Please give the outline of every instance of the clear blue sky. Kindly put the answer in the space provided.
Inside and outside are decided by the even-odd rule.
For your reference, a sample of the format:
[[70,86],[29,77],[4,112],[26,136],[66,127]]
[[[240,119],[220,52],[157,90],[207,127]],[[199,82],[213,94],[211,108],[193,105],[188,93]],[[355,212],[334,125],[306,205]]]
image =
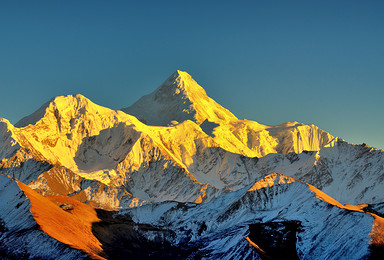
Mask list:
[[143,95],[152,91],[177,69],[189,72],[206,90],[209,95],[240,118],[246,118],[270,125],[275,125],[287,121],[312,123],[333,134],[354,143],[366,143],[375,147],[384,148],[384,1],[337,1],[292,1],[135,1],[0,1],[0,116],[8,119],[13,123],[32,112],[54,96],[81,93],[97,104],[116,109],[128,106]]

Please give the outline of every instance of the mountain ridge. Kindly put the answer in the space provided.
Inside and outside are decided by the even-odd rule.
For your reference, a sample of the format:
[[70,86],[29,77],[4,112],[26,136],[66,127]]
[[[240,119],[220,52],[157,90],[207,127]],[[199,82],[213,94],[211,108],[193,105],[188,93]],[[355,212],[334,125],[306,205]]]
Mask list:
[[[289,122],[276,126],[266,126],[250,120],[239,120],[231,114],[227,120],[218,120],[214,123],[206,119],[199,126],[195,121],[187,120],[168,126],[151,126],[143,124],[136,117],[95,104],[84,96],[78,95],[58,96],[52,99],[31,115],[24,118],[17,124],[19,128],[6,123],[15,138],[6,142],[19,144],[20,148],[19,156],[14,158],[8,157],[0,166],[3,172],[8,173],[14,169],[13,176],[18,176],[28,184],[49,194],[61,191],[65,195],[76,193],[81,194],[82,201],[88,201],[105,208],[115,208],[122,204],[116,197],[124,195],[128,200],[124,205],[136,205],[161,199],[205,202],[229,190],[243,188],[255,175],[251,171],[258,159],[274,153],[288,154],[293,152],[298,154],[306,150],[317,151],[324,147],[333,145],[336,139],[328,133],[312,125],[306,125],[295,122]],[[196,88],[198,92],[206,95],[205,91],[185,72],[178,71],[166,80],[154,93],[162,88],[171,89],[170,96],[175,89],[183,90]],[[106,193],[100,193],[94,188],[90,194],[87,186],[81,187],[77,183],[82,179],[98,187],[108,187]],[[25,167],[12,168],[19,163],[23,163],[29,158],[29,170],[34,169],[35,174],[27,178],[22,177],[26,171]],[[190,187],[188,192],[182,192],[176,188],[173,192],[165,191],[170,182],[176,182],[171,186],[178,187],[182,184]],[[61,190],[55,182],[65,185],[67,191]],[[156,190],[151,190],[146,181],[156,185]],[[218,108],[227,111],[212,100],[214,109]],[[53,178],[53,173],[62,174],[67,177]],[[50,166],[52,170],[44,166],[47,161]],[[156,176],[153,171],[162,173]],[[107,195],[104,200],[101,194]]]
[[[196,248],[194,256],[198,256],[213,259],[222,256],[237,258],[247,256],[251,259],[260,259],[256,256],[252,256],[254,251],[250,245],[257,245],[256,250],[260,258],[261,250],[267,253],[266,256],[283,249],[284,240],[291,240],[295,259],[321,258],[322,259],[331,257],[359,259],[370,256],[371,243],[381,235],[372,232],[381,220],[377,221],[377,217],[355,209],[348,209],[310,185],[283,174],[273,173],[258,180],[239,191],[226,194],[205,204],[191,205],[181,208],[170,202],[146,205],[142,207],[128,209],[117,213],[121,215],[129,215],[138,223],[155,225],[173,230],[186,230],[186,232],[178,232],[179,238],[175,240],[182,242],[185,236],[189,238],[188,243]],[[260,228],[265,227],[264,233],[255,234],[252,228],[253,224]],[[268,247],[262,241],[274,240]],[[335,230],[343,230],[343,235],[339,235]],[[292,237],[288,236],[291,232],[295,233]],[[360,238],[355,237],[359,233]]]
[[[292,122],[269,126],[245,119],[241,120],[207,96],[205,91],[185,72],[177,71],[152,93],[138,100],[133,107],[149,107],[157,100],[166,112],[163,117],[158,117],[156,105],[144,113],[134,115],[100,106],[80,94],[55,97],[33,113],[22,119],[14,126],[6,119],[0,119],[0,196],[4,202],[0,206],[7,212],[26,215],[20,221],[28,221],[28,227],[38,226],[41,233],[47,235],[40,242],[46,246],[55,245],[64,258],[84,258],[84,252],[95,258],[113,258],[123,254],[145,258],[167,249],[167,256],[215,259],[225,257],[257,259],[262,258],[288,256],[295,258],[318,258],[336,257],[352,259],[380,255],[384,231],[383,209],[384,197],[384,152],[364,145],[352,145],[315,126]],[[2,231],[15,221],[0,212],[0,232],[5,232],[4,239],[15,239],[17,245],[29,245],[24,253],[33,256],[46,256],[36,246],[23,242],[23,236],[15,229]],[[69,225],[62,233],[51,223],[51,214]],[[13,245],[3,245],[0,237],[0,257],[3,252],[11,256],[22,256],[13,253]],[[82,209],[92,210],[92,220],[101,222],[82,222]],[[10,188],[18,197],[13,200],[6,196]],[[67,240],[73,235],[80,238],[77,244]],[[41,234],[28,229],[26,235],[32,237]],[[76,225],[78,234],[71,234],[71,225]],[[84,240],[90,237],[95,248]],[[63,250],[62,245],[68,245],[71,250]]]

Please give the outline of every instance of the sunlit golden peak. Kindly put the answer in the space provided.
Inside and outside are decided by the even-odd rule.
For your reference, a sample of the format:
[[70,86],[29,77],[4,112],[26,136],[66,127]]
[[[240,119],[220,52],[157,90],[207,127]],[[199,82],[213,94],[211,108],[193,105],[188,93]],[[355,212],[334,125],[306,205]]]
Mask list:
[[[178,70],[176,70],[168,79],[167,81],[170,83],[175,83],[175,82],[179,83],[186,82],[192,82],[196,84],[197,84],[190,75],[186,72]],[[176,86],[180,87],[184,85],[182,84],[176,84]]]

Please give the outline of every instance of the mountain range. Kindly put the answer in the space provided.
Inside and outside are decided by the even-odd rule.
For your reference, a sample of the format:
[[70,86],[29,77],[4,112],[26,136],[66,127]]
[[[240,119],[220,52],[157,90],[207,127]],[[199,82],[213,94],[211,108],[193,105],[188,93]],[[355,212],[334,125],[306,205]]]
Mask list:
[[0,119],[0,255],[4,258],[59,259],[120,259],[137,257],[155,259],[355,259],[384,257],[384,151],[364,145],[351,144],[313,125],[289,122],[276,126],[267,126],[254,121],[238,118],[207,95],[204,89],[187,73],[178,70],[153,92],[144,96],[130,106],[117,110],[99,106],[80,94],[55,97],[33,113],[13,125],[7,119]]

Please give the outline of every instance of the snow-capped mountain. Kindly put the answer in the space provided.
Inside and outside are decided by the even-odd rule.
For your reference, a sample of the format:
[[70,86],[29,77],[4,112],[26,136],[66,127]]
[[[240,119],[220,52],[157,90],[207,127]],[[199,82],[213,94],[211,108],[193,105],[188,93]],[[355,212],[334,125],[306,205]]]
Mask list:
[[208,96],[205,91],[188,73],[177,70],[163,84],[150,94],[144,96],[132,105],[121,110],[129,114],[135,116],[145,124],[159,126],[167,126],[190,120],[200,125],[205,120],[216,123],[229,121],[237,119],[230,111],[221,106]]
[[[141,98],[130,107],[117,111],[97,105],[82,95],[72,95],[55,97],[29,116],[22,119],[13,126],[7,119],[0,119],[0,175],[2,183],[14,183],[31,202],[30,214],[43,232],[56,241],[80,250],[92,258],[119,258],[114,252],[122,252],[140,257],[159,254],[166,247],[170,258],[255,258],[276,258],[273,247],[280,243],[285,244],[279,250],[297,258],[358,258],[378,254],[380,246],[384,242],[381,236],[384,198],[384,152],[367,146],[350,144],[312,125],[290,122],[275,126],[269,126],[245,119],[241,120],[207,96],[206,92],[185,72],[177,71],[152,93]],[[50,226],[50,220],[39,218],[44,210],[63,216],[66,223],[74,223],[70,213],[80,218],[94,219],[96,224],[83,223],[79,244],[73,244],[65,237],[57,236],[58,231]],[[135,239],[140,241],[136,251],[131,248],[122,250]],[[116,231],[116,225],[129,233],[128,238]],[[88,238],[95,242],[91,247],[80,240]],[[351,235],[360,221],[359,236]],[[272,236],[262,243],[259,236]],[[346,234],[337,240],[334,233]],[[56,206],[41,207],[45,204],[53,202]],[[145,249],[146,245],[154,249],[150,252]],[[114,245],[115,240],[122,240],[121,244]],[[4,249],[6,255],[14,249]],[[347,246],[348,239],[354,240]],[[97,208],[97,214],[91,210]]]
[[[220,169],[227,175],[231,175],[232,169],[225,160],[216,166],[209,161],[215,160],[216,155],[209,155],[211,150],[221,149],[231,157],[232,153],[250,157],[259,156],[278,151],[284,153],[305,150],[316,150],[328,144],[334,137],[312,125],[289,123],[274,127],[269,127],[250,120],[239,120],[227,110],[208,97],[205,92],[187,73],[177,71],[149,97],[170,96],[175,103],[190,102],[196,117],[168,127],[150,126],[144,124],[131,115],[96,105],[82,95],[75,95],[57,97],[48,102],[35,112],[21,120],[14,126],[4,120],[4,144],[19,150],[17,155],[5,156],[0,171],[20,179],[44,194],[57,194],[78,196],[84,202],[90,202],[102,208],[115,208],[140,205],[146,201],[152,202],[168,200],[204,202],[225,192],[230,187],[218,179],[205,176],[199,169],[205,168]],[[180,119],[185,109],[167,107],[169,119]],[[151,115],[156,111],[149,103],[144,111],[149,111]],[[144,106],[144,97],[139,103]],[[22,162],[22,167],[14,166]],[[3,149],[4,153],[10,148]],[[242,187],[248,183],[241,183]]]
[[333,137],[328,133],[312,125],[306,125],[295,122],[288,122],[278,126],[266,126],[250,120],[239,120],[228,110],[217,103],[207,95],[205,91],[188,73],[177,70],[163,84],[150,94],[144,96],[131,106],[121,110],[136,117],[145,124],[159,126],[172,126],[189,120],[199,125],[202,131],[213,138],[216,143],[222,148],[232,152],[241,154],[252,157],[256,156],[260,157],[270,153],[278,152],[283,153],[294,152],[298,153],[304,150],[318,150],[326,145],[333,140]]

